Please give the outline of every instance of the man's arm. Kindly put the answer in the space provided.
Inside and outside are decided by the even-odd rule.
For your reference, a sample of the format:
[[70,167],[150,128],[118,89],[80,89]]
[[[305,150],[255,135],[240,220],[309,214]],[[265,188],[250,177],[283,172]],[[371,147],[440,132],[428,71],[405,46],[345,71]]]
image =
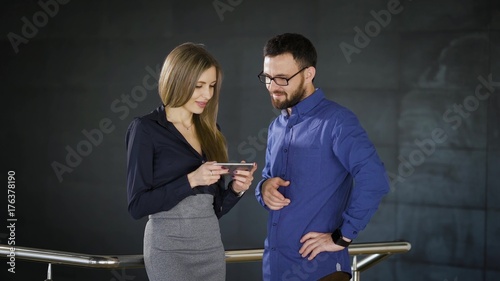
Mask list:
[[333,141],[334,139],[333,151],[343,165],[355,179],[355,186],[351,192],[351,198],[348,206],[342,215],[344,220],[340,229],[343,236],[353,240],[358,236],[359,232],[365,228],[369,221],[376,211],[384,195],[388,193],[390,189],[389,182],[384,166],[367,134],[360,124],[355,115],[349,111],[345,111],[341,115],[333,133]]

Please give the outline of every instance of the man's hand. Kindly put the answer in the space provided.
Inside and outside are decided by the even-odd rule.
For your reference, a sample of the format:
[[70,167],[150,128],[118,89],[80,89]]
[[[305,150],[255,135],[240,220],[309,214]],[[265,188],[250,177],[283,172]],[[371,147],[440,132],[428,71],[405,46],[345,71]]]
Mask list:
[[277,189],[281,186],[289,186],[290,182],[277,177],[274,178],[271,178],[267,180],[262,184],[261,189],[262,198],[267,207],[273,210],[279,210],[284,207],[289,205],[291,201],[283,196]]
[[[313,260],[319,253],[324,252],[334,252],[343,250],[345,247],[340,246],[334,243],[331,236],[331,233],[327,233],[309,232],[301,238],[300,242],[304,244],[299,251],[302,257],[308,257],[308,260]],[[345,236],[344,239],[349,240]]]

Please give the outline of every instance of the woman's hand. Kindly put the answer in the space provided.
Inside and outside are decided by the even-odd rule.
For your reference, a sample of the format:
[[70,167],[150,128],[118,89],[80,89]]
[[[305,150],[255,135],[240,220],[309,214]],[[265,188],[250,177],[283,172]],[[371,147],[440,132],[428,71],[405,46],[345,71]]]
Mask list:
[[[232,187],[231,187],[235,193],[240,193],[240,192],[248,190],[252,183],[253,179],[253,174],[257,168],[257,164],[255,163],[250,171],[236,169],[233,173],[232,177],[233,179]],[[246,161],[242,161],[243,164]]]
[[191,188],[199,186],[204,186],[213,184],[217,182],[220,178],[222,174],[227,174],[229,170],[221,166],[215,165],[216,161],[209,161],[211,162],[206,162],[199,167],[199,168],[192,172],[187,175]]

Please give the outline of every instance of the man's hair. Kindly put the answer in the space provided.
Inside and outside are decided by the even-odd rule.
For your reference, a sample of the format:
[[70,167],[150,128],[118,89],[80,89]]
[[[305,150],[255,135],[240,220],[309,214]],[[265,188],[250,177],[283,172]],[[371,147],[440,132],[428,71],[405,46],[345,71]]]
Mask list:
[[317,53],[315,48],[311,41],[302,35],[294,33],[283,33],[285,34],[278,35],[268,40],[264,48],[264,57],[268,56],[273,57],[287,53],[290,53],[301,68],[306,67],[312,66],[316,67],[317,57]]

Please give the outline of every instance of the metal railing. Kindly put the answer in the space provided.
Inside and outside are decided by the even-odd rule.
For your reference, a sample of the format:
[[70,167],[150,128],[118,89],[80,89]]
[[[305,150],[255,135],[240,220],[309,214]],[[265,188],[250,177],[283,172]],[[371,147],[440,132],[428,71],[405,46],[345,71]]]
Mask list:
[[[46,280],[52,280],[51,264],[55,264],[93,268],[106,268],[110,269],[131,268],[140,268],[144,267],[143,255],[88,255],[80,253],[67,252],[24,247],[18,247],[12,248],[11,246],[0,244],[0,257],[9,259],[12,257],[23,260],[48,263],[49,266]],[[349,254],[353,256],[352,270],[353,274],[352,281],[359,281],[361,272],[373,266],[379,262],[393,254],[400,253],[407,253],[411,248],[411,243],[404,241],[393,242],[355,243],[349,246]],[[228,250],[225,252],[226,262],[230,263],[241,262],[255,262],[262,261],[263,249],[247,249],[245,250]],[[367,256],[359,260],[358,256]]]

